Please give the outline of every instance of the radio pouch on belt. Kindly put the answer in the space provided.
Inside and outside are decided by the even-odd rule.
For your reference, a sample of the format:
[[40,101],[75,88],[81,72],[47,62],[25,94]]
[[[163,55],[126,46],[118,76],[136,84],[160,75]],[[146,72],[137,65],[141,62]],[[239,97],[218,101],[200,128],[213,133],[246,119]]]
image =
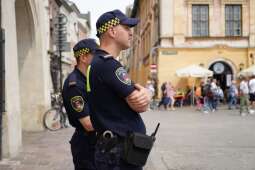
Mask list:
[[146,135],[147,134],[135,133],[130,133],[125,140],[124,145],[124,153],[123,158],[127,163],[139,166],[143,166],[145,165],[150,152],[153,146],[153,144],[155,140],[155,136],[157,132],[158,128],[160,124],[158,123],[157,127],[154,133],[150,136]]

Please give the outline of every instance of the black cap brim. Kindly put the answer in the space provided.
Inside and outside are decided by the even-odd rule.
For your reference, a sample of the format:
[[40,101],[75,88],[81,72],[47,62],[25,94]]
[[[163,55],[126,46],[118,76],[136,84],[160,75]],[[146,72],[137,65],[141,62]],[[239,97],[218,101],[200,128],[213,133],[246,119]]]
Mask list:
[[138,24],[140,20],[137,18],[127,18],[123,20],[121,20],[120,24],[130,26],[128,27],[133,27],[137,25]]

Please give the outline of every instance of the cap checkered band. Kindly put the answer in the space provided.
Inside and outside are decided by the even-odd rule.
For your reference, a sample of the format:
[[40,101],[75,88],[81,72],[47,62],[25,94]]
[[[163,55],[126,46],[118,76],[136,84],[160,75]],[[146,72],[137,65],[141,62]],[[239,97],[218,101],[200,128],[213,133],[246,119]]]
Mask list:
[[109,28],[117,25],[120,24],[120,19],[116,17],[114,19],[110,20],[105,23],[98,29],[97,30],[99,34],[101,34],[107,31]]
[[87,54],[91,51],[90,50],[89,48],[83,48],[75,52],[74,53],[74,57],[76,57],[76,58],[82,55]]

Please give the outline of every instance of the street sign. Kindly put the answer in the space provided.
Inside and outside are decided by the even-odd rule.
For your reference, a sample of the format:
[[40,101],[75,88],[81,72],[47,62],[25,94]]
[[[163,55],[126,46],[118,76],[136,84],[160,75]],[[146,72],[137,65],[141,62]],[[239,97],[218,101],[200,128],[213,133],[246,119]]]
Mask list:
[[165,50],[160,52],[162,53],[160,54],[165,55],[177,55],[177,51],[169,51]]
[[64,43],[60,43],[62,44],[57,47],[59,47],[59,51],[64,52],[70,52],[71,50],[71,43],[69,42],[62,42]]
[[157,71],[157,65],[156,64],[152,64],[151,63],[150,68],[151,73],[156,73]]
[[155,64],[151,64],[150,67],[152,69],[157,69],[157,65]]
[[54,32],[55,38],[55,42],[57,46],[58,51],[60,52],[64,52],[71,51],[70,43],[68,42],[67,41],[67,21],[68,23],[67,17],[63,14],[61,13],[57,15],[54,20],[54,26],[55,31]]

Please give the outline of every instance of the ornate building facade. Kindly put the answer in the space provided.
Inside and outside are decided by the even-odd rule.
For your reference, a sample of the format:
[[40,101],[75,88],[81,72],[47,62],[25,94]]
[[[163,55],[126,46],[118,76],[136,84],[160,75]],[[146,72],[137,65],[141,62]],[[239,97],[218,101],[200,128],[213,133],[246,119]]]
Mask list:
[[[144,39],[154,40],[151,36],[156,32],[154,28],[146,39],[141,33],[147,22],[153,23],[153,14],[155,10],[153,5],[142,5],[143,1],[137,1],[134,5],[133,12],[134,16],[140,16],[142,28],[138,28],[135,33],[138,37],[142,36],[140,41],[135,41],[141,49],[145,51],[147,55],[150,54],[149,65],[146,61],[146,55],[139,55],[134,52],[134,59],[132,76],[136,78],[139,72],[135,73],[135,70],[139,70],[144,74],[138,78],[137,81],[144,84],[150,73],[149,68],[150,64],[156,64],[156,78],[158,85],[166,81],[170,81],[178,88],[183,87],[190,83],[186,79],[180,78],[176,76],[176,70],[193,64],[202,66],[213,71],[215,77],[224,89],[228,86],[231,79],[235,79],[238,72],[243,69],[248,67],[254,63],[255,49],[255,0],[165,0],[161,0],[158,2],[159,18],[159,33],[157,46],[151,42],[149,47],[145,47],[148,42]],[[144,11],[150,11],[149,14],[144,14]]]
[[[66,14],[69,19],[68,32],[68,40],[72,46],[78,39],[86,38],[90,31],[89,20],[85,14],[81,14],[74,4],[67,0],[1,0],[1,9],[0,13],[1,21],[1,27],[4,31],[5,42],[1,41],[1,47],[5,47],[1,51],[1,60],[2,58],[2,52],[5,59],[4,65],[5,71],[0,68],[1,74],[4,73],[5,81],[3,82],[1,75],[1,90],[5,95],[0,95],[1,111],[2,125],[0,122],[0,150],[3,158],[13,157],[17,155],[21,149],[22,145],[22,131],[40,131],[44,130],[43,121],[43,115],[51,106],[50,92],[52,91],[52,85],[50,73],[50,57],[55,50],[54,48],[52,20],[59,10],[63,10],[68,9]],[[72,47],[71,45],[68,55],[71,55]],[[68,63],[70,68],[75,64]],[[2,110],[3,105],[5,106],[5,110]],[[3,88],[2,83],[4,83]]]

